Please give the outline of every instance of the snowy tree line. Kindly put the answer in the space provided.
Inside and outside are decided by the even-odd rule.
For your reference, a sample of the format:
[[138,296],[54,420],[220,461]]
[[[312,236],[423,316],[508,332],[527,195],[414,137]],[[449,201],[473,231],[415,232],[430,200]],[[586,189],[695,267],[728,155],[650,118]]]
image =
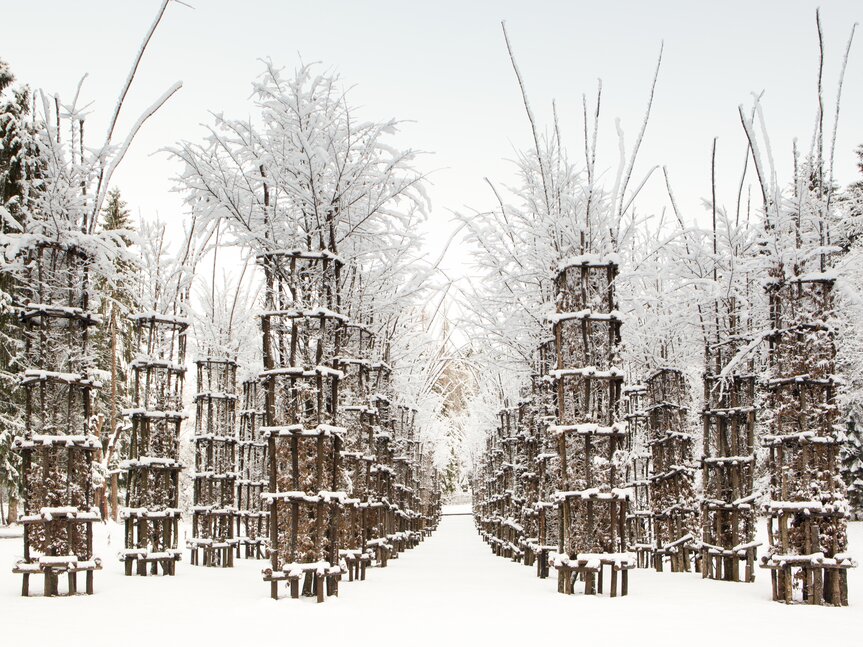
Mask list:
[[[526,400],[538,401],[537,375],[559,381],[543,362],[543,349],[553,348],[552,324],[564,316],[592,317],[603,310],[561,314],[561,303],[569,297],[554,281],[573,262],[620,267],[614,286],[623,327],[615,364],[633,390],[662,372],[680,371],[689,386],[679,405],[689,418],[682,431],[691,436],[696,448],[712,444],[707,421],[713,416],[755,414],[755,490],[761,502],[786,498],[777,492],[775,456],[768,460],[767,449],[777,434],[808,433],[841,447],[843,486],[829,478],[797,500],[820,499],[840,516],[860,513],[861,466],[859,420],[860,338],[860,182],[841,188],[834,179],[834,156],[840,124],[841,91],[854,32],[841,56],[836,103],[828,107],[821,84],[825,62],[820,18],[817,23],[821,55],[816,90],[816,128],[809,138],[793,144],[793,176],[779,178],[767,118],[759,97],[739,110],[743,162],[736,190],[726,197],[717,194],[715,179],[704,203],[706,214],[686,214],[678,207],[669,168],[637,164],[640,145],[647,133],[656,80],[661,71],[661,53],[649,91],[644,120],[630,149],[618,124],[620,157],[610,187],[597,170],[597,133],[600,126],[602,84],[593,97],[583,96],[581,160],[568,155],[554,105],[552,124],[543,131],[537,122],[505,26],[504,38],[522,95],[534,146],[517,154],[518,184],[505,192],[489,181],[498,209],[458,216],[472,246],[476,276],[463,291],[464,326],[471,338],[484,340],[471,346],[484,375],[475,402],[496,402],[502,416],[513,416]],[[467,451],[474,474],[474,495],[483,501],[483,478],[491,478],[497,444],[505,440],[507,427],[492,415],[471,416]],[[757,386],[754,404],[721,410],[711,403],[751,375]],[[814,419],[786,398],[804,397],[780,392],[790,378],[800,392],[814,388],[823,398]],[[638,210],[640,192],[651,181],[664,188],[668,202],[659,214],[646,214]],[[512,522],[524,525],[545,503],[520,500],[516,485]],[[630,435],[621,465],[633,463],[643,452],[655,452]],[[519,429],[511,439],[550,434],[554,428],[547,422]],[[696,455],[683,461],[696,492],[703,485]],[[527,481],[536,478],[539,458],[517,466]],[[733,463],[736,457],[705,456],[707,465]],[[819,480],[825,467],[812,468],[800,478]],[[712,178],[721,163],[714,140]],[[734,502],[735,515],[752,505]],[[835,531],[822,528],[824,546]],[[837,529],[839,550],[844,551],[843,531]],[[676,504],[695,511],[696,500]],[[697,519],[693,519],[692,538],[699,534]],[[798,356],[795,370],[788,351]],[[750,461],[741,454],[734,465]],[[614,409],[627,406],[625,396]]]

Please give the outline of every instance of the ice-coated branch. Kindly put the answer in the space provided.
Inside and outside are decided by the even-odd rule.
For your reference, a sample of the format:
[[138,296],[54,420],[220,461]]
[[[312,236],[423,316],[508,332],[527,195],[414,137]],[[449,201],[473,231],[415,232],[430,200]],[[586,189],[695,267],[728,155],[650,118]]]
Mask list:
[[[112,176],[117,167],[122,161],[136,135],[145,122],[151,117],[183,86],[182,82],[178,81],[167,90],[142,113],[130,130],[125,140],[112,157],[110,163],[104,173],[104,179],[100,178],[100,189],[95,201],[93,212],[95,214],[100,213],[107,191]],[[94,215],[90,222],[90,234],[94,231],[97,219]]]
[[535,119],[532,111],[530,105],[524,82],[519,68],[507,33],[505,21],[501,21],[501,25],[507,49],[512,66],[518,82],[524,105],[531,129],[534,141],[536,155],[540,170],[540,175],[543,186],[543,190],[545,198],[546,208],[550,211],[551,209],[546,170],[543,165],[542,156]]

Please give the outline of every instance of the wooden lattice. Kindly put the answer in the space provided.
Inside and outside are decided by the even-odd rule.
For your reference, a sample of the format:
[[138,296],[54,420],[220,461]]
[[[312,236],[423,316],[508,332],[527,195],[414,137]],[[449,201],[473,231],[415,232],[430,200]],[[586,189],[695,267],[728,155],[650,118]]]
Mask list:
[[556,440],[548,431],[548,427],[556,421],[557,403],[557,382],[552,373],[557,365],[557,360],[553,340],[548,340],[538,347],[536,362],[537,366],[533,382],[536,411],[532,419],[534,437],[538,438],[539,449],[534,464],[537,482],[537,500],[534,504],[537,523],[537,542],[528,549],[533,555],[527,560],[536,560],[537,576],[544,580],[549,574],[549,555],[557,551],[560,537],[559,518],[559,508],[554,499],[555,492],[559,489],[560,475],[560,463]]
[[618,596],[618,580],[620,575],[620,594],[628,594],[628,570],[636,564],[627,552],[626,523],[630,495],[624,488],[626,426],[620,404],[624,373],[618,368],[621,321],[616,307],[615,284],[618,268],[615,262],[586,256],[575,259],[562,268],[556,279],[557,311],[553,323],[557,368],[552,372],[557,384],[557,423],[549,427],[549,433],[555,438],[560,465],[560,480],[554,497],[559,506],[559,543],[554,565],[558,572],[558,591],[571,594],[575,577],[583,579],[587,595],[602,592],[604,567],[610,570],[610,595]]
[[237,450],[237,461],[236,502],[237,506],[235,539],[237,557],[256,558],[264,558],[269,533],[268,524],[268,512],[262,502],[261,495],[268,489],[267,442],[260,429],[265,425],[265,414],[264,391],[260,388],[258,378],[243,381],[243,394]]
[[630,458],[626,466],[626,484],[632,491],[632,503],[630,512],[627,518],[627,528],[630,550],[636,553],[637,564],[640,569],[651,566],[654,546],[653,513],[650,503],[650,487],[651,459],[648,443],[647,387],[641,383],[624,388],[623,395],[625,400],[627,429],[626,446]]
[[847,503],[839,469],[839,440],[834,428],[837,422],[834,333],[827,320],[833,310],[833,278],[817,274],[793,279],[781,278],[768,285],[772,330],[769,340],[769,378],[766,385],[771,432],[762,440],[770,453],[769,465],[771,502],[767,503],[769,551],[762,559],[762,566],[771,570],[773,599],[789,603],[800,601],[811,604],[848,605],[847,569],[854,565],[847,553]]
[[482,462],[480,470],[480,479],[482,495],[481,513],[478,519],[480,533],[485,542],[491,546],[493,551],[497,553],[497,546],[499,542],[501,517],[499,513],[500,483],[497,473],[502,462],[503,451],[500,446],[500,428],[496,427],[485,439],[485,450],[482,456]]
[[347,565],[349,578],[364,580],[375,551],[366,544],[372,537],[372,521],[375,514],[369,511],[374,504],[374,491],[372,481],[372,469],[375,463],[373,423],[377,412],[369,404],[371,381],[371,360],[374,348],[374,335],[364,326],[350,322],[344,326],[342,345],[342,355],[338,359],[338,365],[343,374],[339,389],[340,393],[339,415],[341,424],[346,430],[341,459],[346,478],[346,490],[349,498],[358,502],[345,510],[340,539],[340,555]]
[[[704,379],[705,386],[703,420],[702,487],[701,518],[702,526],[701,559],[702,575],[712,579],[752,582],[755,576],[754,567],[758,542],[754,542],[756,521],[754,485],[755,459],[754,443],[756,415],[754,375],[737,373],[725,379],[707,374]],[[741,563],[746,567],[741,573]]]
[[693,437],[689,430],[689,392],[685,375],[677,369],[662,368],[655,371],[646,381],[649,402],[648,415],[648,428],[652,470],[649,480],[654,534],[653,564],[657,571],[662,571],[665,563],[669,563],[672,572],[683,572],[691,570],[693,561],[699,555],[692,550],[696,540],[698,513],[695,501],[694,482]]
[[373,549],[376,563],[382,567],[387,566],[389,558],[397,558],[398,552],[402,547],[397,534],[398,530],[396,496],[395,460],[396,454],[394,427],[395,421],[391,399],[392,395],[392,369],[385,361],[374,361],[370,369],[370,388],[371,428],[374,462],[370,469],[372,496],[366,512],[366,546]]
[[322,602],[326,593],[336,596],[342,572],[339,556],[340,529],[345,506],[352,504],[343,488],[341,453],[345,428],[336,426],[339,409],[339,383],[344,374],[337,368],[345,319],[338,311],[337,287],[341,261],[330,253],[297,251],[263,256],[259,259],[266,272],[266,311],[261,315],[264,369],[259,378],[265,393],[265,425],[261,430],[268,443],[269,486],[263,497],[269,506],[270,553],[271,567],[265,570],[263,578],[271,584],[271,597],[278,599],[278,582],[289,582],[291,596],[312,595]]
[[516,522],[520,528],[518,546],[520,550],[518,554],[524,564],[530,566],[535,566],[536,553],[534,548],[538,542],[538,516],[535,505],[538,500],[538,476],[535,468],[536,458],[539,452],[540,444],[536,431],[535,420],[537,409],[536,403],[538,399],[532,389],[517,405],[517,428],[516,463],[519,467],[515,484],[514,499],[515,508],[514,513]]
[[126,505],[121,511],[125,529],[125,548],[121,553],[127,575],[144,575],[157,573],[160,566],[164,575],[175,575],[175,563],[182,557],[178,546],[181,511],[179,507],[179,472],[183,469],[179,459],[179,439],[183,415],[183,395],[187,321],[174,316],[154,313],[143,313],[134,318],[138,355],[131,365],[134,408],[126,412],[132,423],[129,458],[121,463],[121,469],[126,472]]
[[416,410],[403,405],[396,406],[393,426],[395,455],[393,461],[395,471],[394,498],[393,502],[396,508],[397,542],[399,551],[416,546],[424,538],[420,527],[421,515],[418,510],[419,505],[418,496],[419,481],[418,464],[420,445],[416,431]]
[[91,427],[93,416],[93,391],[101,385],[91,377],[89,329],[101,322],[89,309],[89,254],[77,248],[44,242],[28,251],[25,265],[27,270],[22,287],[23,302],[20,317],[25,342],[24,357],[27,367],[20,379],[26,402],[25,434],[14,441],[13,448],[20,454],[24,508],[19,520],[23,526],[24,555],[12,571],[23,575],[22,595],[28,596],[30,575],[43,575],[45,596],[58,595],[60,575],[67,574],[68,594],[77,593],[77,573],[86,573],[86,593],[93,593],[93,572],[101,568],[101,561],[93,556],[93,523],[101,518],[93,502],[91,466],[102,446]]
[[234,521],[237,510],[236,504],[237,458],[236,412],[237,406],[236,381],[237,363],[229,358],[209,358],[196,361],[197,382],[195,432],[193,439],[195,451],[194,494],[192,513],[192,536],[187,543],[191,551],[191,563],[195,565],[233,567],[234,549]]
[[522,555],[520,546],[523,530],[518,521],[521,506],[515,496],[516,486],[520,473],[520,469],[517,456],[519,443],[517,421],[517,410],[513,408],[504,408],[499,413],[499,424],[487,447],[490,459],[486,478],[488,483],[488,517],[486,521],[486,540],[491,546],[495,554],[514,560],[520,560]]
[[422,531],[425,536],[429,536],[437,527],[440,521],[442,509],[440,475],[434,464],[432,448],[424,442],[420,449],[419,463],[420,467],[419,504],[422,517]]

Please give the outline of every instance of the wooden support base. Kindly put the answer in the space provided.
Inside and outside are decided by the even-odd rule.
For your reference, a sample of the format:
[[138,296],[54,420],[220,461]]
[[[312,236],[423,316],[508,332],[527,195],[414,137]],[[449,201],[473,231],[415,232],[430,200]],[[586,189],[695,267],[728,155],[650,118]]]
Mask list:
[[279,600],[278,585],[280,581],[287,581],[291,599],[297,599],[301,597],[315,597],[319,603],[324,601],[326,597],[338,597],[339,591],[339,583],[342,573],[331,573],[323,574],[311,569],[300,573],[282,574],[274,575],[268,568],[265,572],[265,581],[270,581],[270,597],[275,600]]
[[609,573],[609,597],[628,596],[628,572],[633,566],[626,567],[617,563],[603,562],[597,567],[584,564],[572,565],[559,565],[555,566],[558,573],[558,592],[571,596],[575,591],[575,582],[579,580],[584,581],[584,595],[590,595],[603,594],[605,581],[604,572],[607,566]]
[[[21,593],[22,597],[29,597],[31,593],[30,580],[32,575],[43,575],[43,593],[44,597],[65,596],[79,595],[78,584],[78,573],[85,573],[85,586],[84,593],[91,596],[94,591],[94,571],[101,567],[91,568],[70,569],[64,566],[56,568],[44,567],[41,571],[14,569],[13,572],[22,574],[22,582]],[[66,592],[62,593],[59,584],[62,573],[66,573]]]
[[[790,564],[776,565],[763,563],[761,567],[771,569],[771,583],[773,600],[787,604],[802,604],[832,606],[848,606],[847,566],[829,566],[809,564]],[[800,593],[795,596],[795,591]]]

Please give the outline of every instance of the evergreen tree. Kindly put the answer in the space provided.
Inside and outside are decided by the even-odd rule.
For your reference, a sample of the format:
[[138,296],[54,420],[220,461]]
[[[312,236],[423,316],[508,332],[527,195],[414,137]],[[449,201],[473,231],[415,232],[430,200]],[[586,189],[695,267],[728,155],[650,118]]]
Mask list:
[[108,192],[105,205],[103,209],[103,217],[102,221],[103,229],[107,231],[117,231],[129,245],[130,241],[128,235],[133,229],[131,215],[126,203],[122,198],[120,190],[115,187]]
[[0,230],[4,233],[20,230],[20,221],[19,217],[23,195],[23,183],[28,163],[32,164],[31,148],[27,144],[28,127],[25,121],[30,112],[30,89],[26,86],[13,87],[15,78],[7,64],[0,58],[0,206],[4,209],[0,213]]
[[851,507],[853,518],[859,519],[863,514],[863,430],[852,415],[848,420],[846,428],[846,439],[841,451],[842,473],[848,488],[848,500]]
[[[12,440],[22,431],[23,404],[21,391],[17,388],[19,369],[16,360],[21,344],[16,317],[14,292],[15,286],[12,274],[6,270],[5,248],[7,234],[21,230],[21,212],[24,195],[25,174],[38,166],[34,148],[27,145],[32,129],[25,121],[29,114],[30,92],[26,86],[14,86],[15,78],[7,64],[0,59],[0,262],[0,289],[0,522],[16,520],[19,481],[17,457],[11,451]],[[8,495],[9,509],[4,511],[3,501]]]

